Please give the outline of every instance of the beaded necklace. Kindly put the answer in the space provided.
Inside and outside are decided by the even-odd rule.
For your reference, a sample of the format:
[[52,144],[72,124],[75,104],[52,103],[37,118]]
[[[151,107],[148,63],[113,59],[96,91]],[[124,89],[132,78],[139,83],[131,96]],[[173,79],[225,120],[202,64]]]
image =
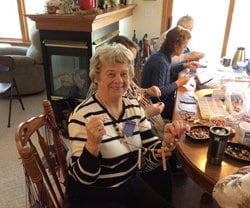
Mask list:
[[[128,120],[125,123],[125,125],[123,131],[120,129],[116,123],[116,121],[112,121],[114,122],[113,124],[114,128],[118,135],[121,139],[121,143],[122,143],[126,144],[130,152],[132,152],[132,147],[134,147],[138,149],[138,158],[137,162],[138,164],[138,168],[141,169],[141,158],[142,152],[150,152],[153,154],[157,153],[159,149],[153,148],[147,148],[140,146],[135,145],[129,142],[128,141],[128,137],[131,137],[133,134],[134,129],[136,124],[134,121]],[[163,170],[165,171],[167,170],[166,161],[166,153],[167,151],[171,151],[173,150],[175,145],[172,143],[173,144],[168,144],[164,142],[163,142],[161,147],[160,150],[161,150],[162,162]],[[107,110],[105,102],[97,95],[98,96],[96,96],[98,100],[103,106],[106,110]],[[174,137],[176,136],[175,134]]]
[[[121,140],[122,143],[127,144],[128,147],[130,152],[133,150],[131,148],[132,146],[138,149],[138,168],[141,169],[141,156],[143,152],[150,152],[153,154],[157,153],[159,149],[153,148],[146,148],[142,146],[137,146],[133,144],[128,142],[128,136],[132,136],[135,125],[136,124],[131,121],[127,121],[125,124],[124,130],[122,132],[120,129],[116,124],[117,123],[114,123],[114,127]],[[166,153],[167,151],[171,151],[173,150],[175,146],[173,143],[167,144],[164,142],[163,141],[161,148],[162,164],[164,172],[165,171],[167,170],[166,161]],[[129,126],[131,127],[128,127]]]

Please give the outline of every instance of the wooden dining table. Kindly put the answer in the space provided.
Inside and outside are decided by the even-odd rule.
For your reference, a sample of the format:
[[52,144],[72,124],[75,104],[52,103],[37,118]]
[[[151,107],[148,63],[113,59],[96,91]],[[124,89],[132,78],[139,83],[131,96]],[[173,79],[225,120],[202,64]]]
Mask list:
[[[208,142],[202,143],[198,143],[188,140],[184,134],[177,145],[176,149],[176,153],[178,160],[182,166],[183,169],[188,176],[203,189],[210,194],[212,194],[213,188],[216,182],[220,179],[231,174],[236,171],[240,167],[245,165],[244,163],[231,159],[224,157],[224,159],[220,165],[213,165],[207,162]],[[185,94],[190,93],[183,86],[177,89],[177,94],[175,106],[173,120],[183,120],[183,117],[181,115],[181,111],[191,112],[195,112],[196,115],[199,119],[200,113],[197,104],[185,104],[180,102],[180,98]],[[237,142],[238,137],[238,133],[236,130],[236,134],[232,141]],[[190,122],[184,121],[187,125],[192,125]]]

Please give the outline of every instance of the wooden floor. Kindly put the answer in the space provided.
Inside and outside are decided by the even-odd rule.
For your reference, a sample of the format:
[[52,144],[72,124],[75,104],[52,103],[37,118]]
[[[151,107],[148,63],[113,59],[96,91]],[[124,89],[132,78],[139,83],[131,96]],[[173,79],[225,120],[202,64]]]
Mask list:
[[219,208],[218,204],[206,193],[195,183],[182,171],[174,173],[173,174],[173,193],[172,204],[173,204],[175,208]]

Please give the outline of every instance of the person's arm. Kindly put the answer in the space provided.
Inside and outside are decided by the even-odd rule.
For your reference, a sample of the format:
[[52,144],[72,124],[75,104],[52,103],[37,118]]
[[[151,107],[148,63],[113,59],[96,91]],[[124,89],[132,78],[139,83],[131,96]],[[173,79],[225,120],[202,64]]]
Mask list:
[[148,96],[153,97],[160,97],[161,96],[161,92],[159,88],[160,87],[155,86],[151,86],[151,87],[145,89],[145,92]]
[[201,52],[195,51],[190,51],[190,52],[183,54],[183,61],[198,61],[200,59],[204,58],[205,54]]
[[185,65],[184,64],[176,65],[175,64],[171,64],[171,79],[174,80],[178,78],[180,72],[184,70],[185,69]]
[[86,184],[90,184],[95,182],[97,178],[100,171],[100,161],[101,157],[99,153],[99,148],[97,143],[95,146],[94,142],[90,143],[88,140],[86,125],[88,121],[84,117],[84,110],[80,110],[72,114],[69,120],[69,126],[70,146],[71,153],[69,163],[69,170],[72,176],[81,183]]
[[176,90],[177,86],[175,82],[171,82],[171,65],[168,61],[161,57],[156,57],[153,59],[149,59],[145,65],[143,71],[143,76],[145,76],[146,83],[141,82],[143,86],[144,83],[146,88],[154,85],[159,87],[161,91],[161,95],[162,97],[172,93]]
[[176,64],[180,62],[182,62],[196,60],[202,59],[205,55],[204,53],[195,51],[192,51],[188,53],[183,53],[178,56],[176,56],[172,57],[172,64]]
[[242,207],[246,207],[248,206],[245,206],[250,204],[250,166],[247,166],[240,168],[237,172],[222,179],[217,182],[213,190],[212,194],[214,198],[218,203],[221,207],[225,208]]
[[173,56],[172,59],[172,64],[176,64],[180,62],[184,61],[184,54],[180,54],[179,56]]
[[196,61],[190,61],[182,64],[172,65],[171,68],[171,80],[175,80],[174,81],[178,79],[179,73],[185,69],[189,68],[194,69],[196,69],[202,65],[198,64],[200,63]]
[[143,159],[142,166],[143,164],[143,169],[150,170],[152,170],[161,165],[161,157],[160,159],[157,155],[157,150],[161,148],[162,144],[161,140],[156,136],[153,133],[150,122],[146,119],[144,112],[141,112],[142,119],[141,120],[139,124],[139,129],[141,137],[143,149],[144,148],[148,150],[153,150],[151,151],[144,151],[143,154]]
[[145,114],[147,119],[149,119],[157,115],[160,115],[163,110],[165,106],[166,105],[162,102],[157,102],[159,103],[156,103],[145,106]]

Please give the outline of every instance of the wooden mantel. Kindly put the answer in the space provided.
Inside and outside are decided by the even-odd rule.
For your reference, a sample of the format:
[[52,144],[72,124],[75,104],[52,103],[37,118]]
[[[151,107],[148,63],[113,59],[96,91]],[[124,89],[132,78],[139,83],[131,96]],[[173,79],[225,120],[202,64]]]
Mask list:
[[134,4],[130,4],[132,5],[120,6],[113,8],[108,8],[106,12],[98,15],[92,14],[80,14],[82,15],[74,14],[42,14],[26,15],[32,20],[36,22],[37,29],[42,30],[49,30],[70,31],[91,32],[111,24],[117,22],[122,19],[131,16],[136,5]]

